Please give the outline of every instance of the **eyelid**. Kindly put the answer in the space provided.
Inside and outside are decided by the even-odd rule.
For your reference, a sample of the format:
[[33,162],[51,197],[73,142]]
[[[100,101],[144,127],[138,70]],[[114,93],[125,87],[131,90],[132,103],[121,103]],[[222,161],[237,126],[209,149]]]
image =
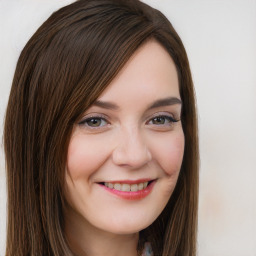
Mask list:
[[172,121],[172,122],[176,122],[180,121],[180,117],[175,117],[179,115],[175,115],[175,114],[168,112],[159,112],[155,113],[149,117],[147,119],[146,123],[147,123],[153,119],[157,117],[167,117],[173,120]]
[[[81,121],[78,122],[78,125],[84,125],[86,122],[87,121],[94,118],[96,119],[100,119],[104,120],[107,124],[110,124],[109,120],[108,122],[108,117],[106,115],[94,113],[90,113],[90,114],[84,116]],[[101,127],[92,127],[94,128],[87,126],[88,128],[92,129],[103,128]]]
[[[104,114],[94,113],[89,113],[83,117],[81,121],[78,122],[78,125],[83,126],[88,129],[93,130],[102,129],[106,128],[111,124],[108,116]],[[156,126],[171,126],[172,124],[177,122],[180,121],[180,118],[176,118],[175,116],[179,116],[179,115],[175,113],[171,113],[167,111],[163,111],[161,112],[157,112],[153,114],[147,118],[145,123],[149,125]],[[102,126],[96,127],[92,127],[88,125],[86,125],[86,122],[93,118],[97,119],[101,119],[105,121],[106,123],[107,124]],[[157,117],[162,117],[169,118],[170,120],[170,122],[166,124],[159,125],[153,124],[148,124],[155,118]]]

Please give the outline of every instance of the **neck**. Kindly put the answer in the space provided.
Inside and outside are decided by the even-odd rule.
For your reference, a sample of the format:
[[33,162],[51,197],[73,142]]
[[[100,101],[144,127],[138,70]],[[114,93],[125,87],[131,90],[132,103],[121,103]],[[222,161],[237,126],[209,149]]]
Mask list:
[[68,215],[64,210],[65,220],[65,233],[70,247],[73,252],[78,256],[118,256],[122,255],[127,256],[137,256],[137,246],[139,237],[138,233],[132,234],[114,234],[100,229],[92,225],[86,220],[81,216],[70,209],[68,209]]

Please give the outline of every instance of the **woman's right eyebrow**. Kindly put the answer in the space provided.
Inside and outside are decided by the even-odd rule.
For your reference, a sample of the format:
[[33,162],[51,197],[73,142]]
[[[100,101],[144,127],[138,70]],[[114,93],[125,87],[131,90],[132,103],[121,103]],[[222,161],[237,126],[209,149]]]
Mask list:
[[107,109],[114,110],[118,110],[119,108],[120,107],[115,104],[111,102],[108,102],[97,100],[92,104],[95,106],[96,106]]

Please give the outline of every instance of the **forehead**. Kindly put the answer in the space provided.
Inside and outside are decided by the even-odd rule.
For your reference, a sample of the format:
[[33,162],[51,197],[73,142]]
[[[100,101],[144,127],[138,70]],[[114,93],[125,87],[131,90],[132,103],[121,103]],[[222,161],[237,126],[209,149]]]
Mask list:
[[137,50],[119,73],[102,94],[99,98],[99,100],[106,101],[113,101],[121,103],[119,104],[124,104],[126,100],[136,102],[147,101],[153,101],[162,98],[166,98],[167,96],[180,98],[179,89],[178,77],[175,65],[169,54],[164,47],[154,40],[151,40],[144,44]]

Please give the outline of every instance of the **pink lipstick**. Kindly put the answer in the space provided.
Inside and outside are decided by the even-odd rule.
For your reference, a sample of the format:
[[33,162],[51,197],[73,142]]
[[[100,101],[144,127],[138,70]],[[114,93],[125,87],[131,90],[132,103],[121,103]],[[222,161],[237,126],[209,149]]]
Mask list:
[[113,194],[123,199],[130,200],[137,200],[142,199],[149,195],[153,188],[155,183],[156,183],[156,180],[143,179],[139,180],[125,180],[113,181],[102,183],[97,183],[108,192]]

